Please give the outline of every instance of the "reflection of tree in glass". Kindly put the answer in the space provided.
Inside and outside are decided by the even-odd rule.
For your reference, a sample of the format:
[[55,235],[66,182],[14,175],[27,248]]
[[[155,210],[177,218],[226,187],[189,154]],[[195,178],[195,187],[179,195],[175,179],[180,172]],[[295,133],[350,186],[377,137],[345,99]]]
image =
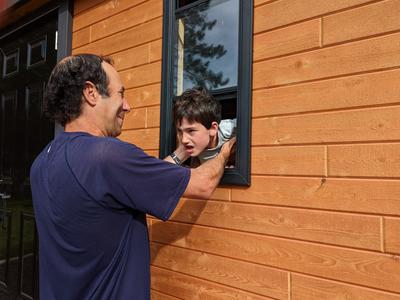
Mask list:
[[184,77],[197,86],[204,86],[210,89],[225,85],[229,82],[229,78],[223,79],[223,72],[214,72],[213,70],[209,69],[210,59],[218,59],[225,55],[227,51],[222,44],[215,45],[203,42],[207,30],[211,30],[216,24],[218,20],[208,21],[206,20],[207,14],[204,10],[200,11],[197,9],[191,11],[185,19],[184,22],[185,31],[184,50],[185,72]]

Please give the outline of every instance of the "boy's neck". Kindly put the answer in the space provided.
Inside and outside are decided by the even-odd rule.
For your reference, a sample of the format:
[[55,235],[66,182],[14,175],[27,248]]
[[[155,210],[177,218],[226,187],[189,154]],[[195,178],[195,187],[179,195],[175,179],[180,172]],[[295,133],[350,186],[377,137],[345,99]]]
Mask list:
[[210,138],[210,142],[207,148],[210,149],[215,148],[218,144],[218,134],[216,134],[216,135]]

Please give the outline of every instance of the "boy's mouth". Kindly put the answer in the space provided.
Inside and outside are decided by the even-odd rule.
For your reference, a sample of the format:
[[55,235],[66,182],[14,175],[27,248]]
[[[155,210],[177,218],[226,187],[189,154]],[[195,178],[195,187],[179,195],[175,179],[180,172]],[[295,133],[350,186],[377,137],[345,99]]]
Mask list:
[[190,145],[185,145],[185,148],[186,152],[191,153],[193,152],[194,148],[194,146]]

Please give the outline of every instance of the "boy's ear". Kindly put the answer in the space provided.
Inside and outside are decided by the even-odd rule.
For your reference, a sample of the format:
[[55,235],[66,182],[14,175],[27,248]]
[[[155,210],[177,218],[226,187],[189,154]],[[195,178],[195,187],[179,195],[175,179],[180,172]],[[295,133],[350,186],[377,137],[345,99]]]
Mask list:
[[95,106],[97,102],[98,94],[98,92],[95,86],[92,82],[88,81],[87,80],[83,89],[83,96],[86,102],[91,106]]
[[217,122],[213,121],[215,122],[212,122],[210,129],[209,127],[209,132],[210,136],[216,136],[218,132],[218,126],[219,126]]

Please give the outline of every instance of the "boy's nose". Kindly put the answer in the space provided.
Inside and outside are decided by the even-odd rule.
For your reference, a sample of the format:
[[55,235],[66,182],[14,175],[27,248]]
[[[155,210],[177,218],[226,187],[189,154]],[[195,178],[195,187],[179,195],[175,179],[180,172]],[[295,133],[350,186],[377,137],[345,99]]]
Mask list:
[[186,134],[184,133],[183,132],[182,138],[182,142],[183,144],[187,144],[189,141],[189,140]]

